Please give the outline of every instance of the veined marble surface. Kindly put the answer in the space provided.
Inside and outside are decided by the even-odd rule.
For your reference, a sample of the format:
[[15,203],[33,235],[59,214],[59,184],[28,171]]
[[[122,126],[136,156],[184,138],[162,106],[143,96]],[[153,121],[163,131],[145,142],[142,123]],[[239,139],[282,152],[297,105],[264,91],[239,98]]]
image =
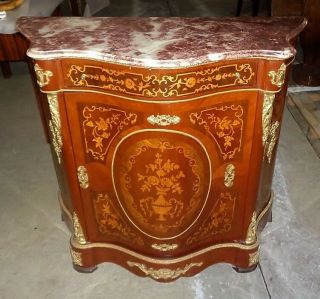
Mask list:
[[306,25],[306,21],[301,17],[273,18],[197,18],[156,17],[144,18],[128,17],[116,18],[112,17],[102,18],[41,18],[23,17],[18,20],[17,29],[31,41],[32,45],[28,52],[29,56],[35,59],[47,59],[61,57],[82,57],[117,63],[146,67],[159,67],[163,68],[176,67],[184,67],[221,60],[254,57],[265,57],[276,59],[284,59],[292,57],[295,53],[295,49],[290,45],[289,40],[295,37]]

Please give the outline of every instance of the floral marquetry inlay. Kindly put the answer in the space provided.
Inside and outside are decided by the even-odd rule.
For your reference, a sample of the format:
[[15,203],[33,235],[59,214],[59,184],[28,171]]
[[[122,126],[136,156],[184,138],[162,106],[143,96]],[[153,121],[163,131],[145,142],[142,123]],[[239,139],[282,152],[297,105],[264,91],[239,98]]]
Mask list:
[[221,193],[217,202],[211,213],[207,219],[202,223],[197,231],[191,236],[187,239],[186,244],[189,245],[200,240],[208,237],[214,235],[227,232],[231,230],[233,218],[235,205],[236,201],[236,197],[233,196],[228,192],[225,193]]
[[234,158],[236,153],[241,151],[241,147],[243,130],[243,115],[244,111],[242,105],[230,105],[232,106],[212,107],[212,108],[189,114],[190,119],[191,123],[196,124],[204,129],[208,133],[212,136],[219,148],[219,150],[224,160]]
[[160,97],[182,96],[195,94],[201,92],[209,92],[219,88],[234,86],[245,86],[249,84],[253,85],[253,80],[255,73],[254,68],[256,68],[247,62],[242,64],[232,64],[214,67],[208,67],[198,71],[181,73],[172,72],[172,75],[168,70],[168,74],[152,74],[148,75],[135,72],[122,71],[113,67],[105,68],[97,66],[85,65],[71,65],[68,73],[68,77],[73,86],[88,87],[100,88],[105,90],[140,96],[155,97]]
[[158,134],[159,138],[148,138],[122,145],[122,150],[117,155],[118,159],[114,162],[115,168],[114,177],[120,178],[115,184],[119,198],[121,194],[121,203],[124,210],[132,221],[140,230],[148,235],[163,239],[172,237],[187,228],[198,216],[206,200],[210,175],[204,173],[211,168],[206,161],[205,153],[195,141],[189,140],[176,134],[170,134],[162,132],[152,134]]
[[[114,263],[140,277],[167,283],[182,277],[191,277],[215,264],[228,263],[239,271],[252,270],[259,264],[259,247],[261,243],[261,233],[272,213],[272,182],[290,67],[296,52],[292,43],[308,23],[304,16],[276,18],[153,17],[147,18],[124,17],[90,18],[45,18],[28,16],[17,19],[17,28],[30,42],[29,56],[34,62],[38,82],[45,97],[45,113],[52,152],[60,189],[58,196],[63,218],[71,230],[69,264],[81,272],[92,272],[101,263]],[[146,295],[141,283],[141,297],[156,297],[156,291]],[[90,2],[83,0],[73,0],[79,3]],[[104,297],[113,297],[102,291]],[[155,1],[140,0],[146,3]],[[32,3],[36,0],[25,0]]]
[[[171,161],[170,159],[164,159],[163,154],[157,153],[154,158],[153,163],[150,163],[145,166],[146,168],[144,174],[138,173],[138,181],[141,181],[140,188],[141,191],[147,194],[154,189],[156,191],[157,197],[151,202],[149,197],[144,197],[140,203],[143,209],[147,209],[147,206],[151,205],[159,221],[165,221],[166,215],[175,216],[171,213],[180,214],[184,204],[182,201],[176,200],[175,201],[169,200],[170,193],[173,194],[175,193],[181,195],[184,191],[182,184],[182,179],[186,177],[186,175],[181,169],[180,165]],[[170,208],[174,205],[174,208]]]
[[137,115],[133,113],[129,113],[125,111],[103,106],[98,106],[95,105],[91,106],[85,106],[82,111],[83,122],[82,123],[84,137],[86,150],[86,153],[91,155],[92,158],[96,160],[104,161],[106,155],[111,142],[116,136],[120,132],[126,127],[136,123]]
[[99,193],[95,195],[94,202],[94,206],[96,218],[98,225],[99,230],[102,234],[112,236],[142,246],[144,243],[141,237],[137,236],[128,225],[124,222],[119,214],[118,210],[114,206],[114,204],[107,193]]

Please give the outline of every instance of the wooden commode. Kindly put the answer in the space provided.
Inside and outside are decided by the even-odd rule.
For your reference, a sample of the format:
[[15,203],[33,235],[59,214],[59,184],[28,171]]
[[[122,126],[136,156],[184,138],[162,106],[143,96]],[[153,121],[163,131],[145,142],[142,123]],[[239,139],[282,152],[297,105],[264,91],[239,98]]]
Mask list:
[[74,267],[80,271],[92,272],[100,262],[114,262],[140,276],[147,276],[162,282],[172,281],[182,276],[192,276],[210,265],[221,262],[231,263],[238,271],[248,271],[255,268],[259,260],[259,234],[270,216],[272,203],[271,184],[286,92],[289,66],[294,59],[295,51],[291,44],[306,25],[306,20],[297,17],[285,18],[25,18],[19,20],[18,29],[32,42],[28,54],[33,60],[41,91],[47,95],[47,121],[51,136],[51,146],[59,184],[59,199],[63,216],[73,233],[70,243],[70,251]]

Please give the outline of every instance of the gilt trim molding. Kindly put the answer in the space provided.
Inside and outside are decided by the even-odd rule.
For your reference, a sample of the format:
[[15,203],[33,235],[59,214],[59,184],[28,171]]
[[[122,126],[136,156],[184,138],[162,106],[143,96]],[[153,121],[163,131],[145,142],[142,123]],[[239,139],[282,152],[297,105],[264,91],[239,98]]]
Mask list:
[[74,232],[74,238],[79,244],[83,245],[87,243],[84,235],[83,232],[82,228],[77,215],[74,211],[73,213],[72,220]]
[[59,108],[58,95],[55,93],[48,93],[47,96],[51,118],[49,121],[49,127],[52,137],[52,145],[57,157],[58,163],[61,164],[62,158],[62,148],[63,144],[61,132],[61,124]]

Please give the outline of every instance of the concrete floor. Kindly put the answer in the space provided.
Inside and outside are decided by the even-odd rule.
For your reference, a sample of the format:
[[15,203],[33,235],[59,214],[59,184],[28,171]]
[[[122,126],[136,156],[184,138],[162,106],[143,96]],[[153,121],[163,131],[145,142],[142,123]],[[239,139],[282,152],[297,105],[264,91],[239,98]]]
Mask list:
[[[262,242],[260,264],[256,271],[246,274],[236,274],[229,265],[223,264],[212,266],[193,278],[182,278],[170,284],[160,284],[148,278],[142,279],[113,264],[101,264],[97,271],[91,274],[81,274],[73,270],[69,253],[69,232],[60,218],[60,213],[57,200],[57,184],[48,146],[45,142],[27,68],[23,63],[13,63],[14,76],[9,79],[0,78],[0,234],[0,299],[59,298],[76,299],[80,298],[145,299],[172,299],[246,298],[312,299],[320,298],[320,186],[319,182],[320,162],[316,155],[290,114],[286,111],[282,128],[273,187],[276,195],[273,211],[273,222],[268,224],[261,237]],[[135,5],[135,12],[141,12],[143,3],[150,5],[151,1],[136,0]],[[163,1],[162,10],[168,9],[167,2]],[[118,2],[118,7],[125,4],[123,0]],[[210,2],[197,0],[204,4]],[[160,11],[159,2],[156,7]]]

